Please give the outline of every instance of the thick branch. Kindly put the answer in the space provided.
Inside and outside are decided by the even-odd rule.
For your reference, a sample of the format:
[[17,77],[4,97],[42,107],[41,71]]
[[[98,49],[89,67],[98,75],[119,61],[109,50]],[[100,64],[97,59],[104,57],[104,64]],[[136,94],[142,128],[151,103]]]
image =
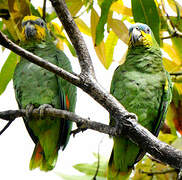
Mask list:
[[78,56],[82,72],[81,75],[86,76],[90,76],[90,75],[95,78],[95,75],[94,70],[90,56],[88,50],[81,34],[72,17],[68,9],[64,0],[50,0],[55,10],[67,33],[74,46],[75,49]]
[[[84,126],[84,127],[107,134],[114,136],[120,136],[124,134],[133,139],[144,149],[148,152],[153,155],[155,154],[155,157],[162,161],[162,162],[167,163],[173,167],[179,169],[182,167],[182,151],[177,150],[171,146],[167,145],[167,144],[160,141],[155,137],[148,131],[143,127],[139,125],[136,121],[130,120],[132,121],[125,121],[125,122],[122,129],[124,131],[118,131],[118,129],[95,121],[91,121],[87,119],[81,117],[73,113],[68,111],[51,108],[47,108],[46,107],[44,116],[59,117],[68,120],[68,119],[79,124],[85,125]],[[20,110],[13,110],[0,112],[0,118],[12,121],[13,119],[18,117],[25,116],[27,112],[23,109]],[[32,113],[32,116],[36,117],[40,117],[40,114],[38,109],[34,109]]]
[[0,31],[0,44],[5,47],[9,49],[19,55],[25,58],[31,62],[40,66],[62,77],[68,81],[76,85],[80,83],[80,78],[77,76],[73,74],[68,72],[61,68],[41,58],[26,50],[17,45],[10,40]]
[[[79,116],[74,113],[68,111],[52,108],[46,108],[44,112],[44,114],[45,116],[56,117],[62,118],[68,120],[68,119],[78,124],[83,124],[86,128],[91,129],[96,131],[114,136],[116,136],[117,135],[116,128],[94,121],[90,121],[89,119],[83,118]],[[12,110],[4,111],[0,112],[0,118],[8,121],[12,121],[17,118],[20,117],[26,116],[26,111],[25,109],[22,109],[18,110]],[[31,116],[34,117],[40,117],[39,109],[34,109],[32,112]]]

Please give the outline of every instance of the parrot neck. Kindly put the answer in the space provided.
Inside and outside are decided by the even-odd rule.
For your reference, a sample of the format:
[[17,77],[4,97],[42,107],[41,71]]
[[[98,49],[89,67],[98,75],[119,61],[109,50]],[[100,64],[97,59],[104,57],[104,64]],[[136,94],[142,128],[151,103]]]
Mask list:
[[162,63],[162,59],[161,52],[159,48],[145,48],[144,50],[144,47],[138,47],[134,49],[129,49],[127,55],[125,63],[125,65],[130,66],[128,67],[133,68],[137,71],[148,73],[154,73],[159,72],[164,70],[163,64]]
[[26,41],[22,43],[21,42],[20,46],[29,51],[33,52],[37,50],[38,49],[43,49],[49,46],[50,44],[50,48],[53,43],[52,41],[27,41],[26,43]]

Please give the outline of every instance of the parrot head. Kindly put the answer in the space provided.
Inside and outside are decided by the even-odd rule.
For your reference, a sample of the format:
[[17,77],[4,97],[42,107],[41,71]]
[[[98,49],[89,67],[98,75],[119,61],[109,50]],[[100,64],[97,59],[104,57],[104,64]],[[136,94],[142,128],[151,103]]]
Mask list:
[[137,47],[138,46],[142,46],[148,48],[152,47],[152,46],[157,43],[156,42],[153,34],[149,26],[145,24],[139,23],[135,23],[137,24],[133,24],[129,29],[129,48]]
[[48,32],[46,24],[43,19],[39,18],[41,17],[31,16],[25,16],[22,21],[22,33],[23,39],[24,41],[29,40],[35,40],[33,41],[37,40],[39,41],[41,40],[45,40],[48,34]]

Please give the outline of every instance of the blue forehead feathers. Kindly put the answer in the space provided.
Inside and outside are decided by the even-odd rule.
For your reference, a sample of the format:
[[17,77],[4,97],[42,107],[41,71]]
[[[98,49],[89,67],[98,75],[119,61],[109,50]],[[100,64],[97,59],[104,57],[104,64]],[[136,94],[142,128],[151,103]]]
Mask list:
[[151,30],[149,26],[145,24],[141,23],[136,23],[132,25],[131,26],[129,29],[129,35],[133,30],[134,28],[138,28],[140,30],[144,31],[146,33],[150,34],[151,32]]

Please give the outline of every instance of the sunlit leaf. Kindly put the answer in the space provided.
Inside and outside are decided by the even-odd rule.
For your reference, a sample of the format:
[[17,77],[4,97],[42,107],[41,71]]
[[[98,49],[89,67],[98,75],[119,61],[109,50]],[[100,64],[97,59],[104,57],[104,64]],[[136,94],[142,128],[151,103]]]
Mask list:
[[[132,180],[165,180],[169,180],[176,179],[177,173],[171,168],[170,167],[160,163],[155,162],[157,161],[152,161],[151,159],[146,156],[145,156],[142,161],[139,162],[135,168],[135,172],[132,178]],[[168,171],[171,170],[172,170],[172,172]],[[161,174],[157,173],[160,172],[161,172]],[[150,175],[146,174],[149,173],[150,173]],[[153,176],[152,174],[153,172]],[[166,173],[167,172],[169,173]]]
[[173,61],[165,57],[163,57],[163,64],[165,68],[168,72],[176,72],[181,70],[181,67],[177,64],[174,62],[174,59]]
[[112,18],[108,20],[108,23],[109,25],[117,36],[126,44],[128,44],[129,37],[128,34],[128,30],[126,26],[122,21],[117,19],[112,19]]
[[65,1],[72,16],[74,17],[79,11],[84,4],[82,1],[83,0],[65,0]]
[[130,16],[132,16],[132,13],[131,8],[129,8],[125,6],[124,5],[122,0],[119,0],[115,2],[111,5],[111,10],[123,15]]
[[131,0],[132,4],[132,11],[135,22],[139,22],[144,23],[148,25],[149,25],[152,30],[154,34],[155,38],[160,45],[160,38],[159,34],[160,30],[160,19],[157,6],[155,1],[153,0]]
[[168,54],[171,58],[174,63],[178,66],[181,64],[181,61],[179,56],[176,50],[175,51],[175,47],[173,44],[173,46],[167,43],[163,43],[163,50],[168,53]]
[[[70,175],[66,175],[62,173],[57,173],[59,176],[65,180],[89,180],[93,179],[93,176],[86,175],[82,176]],[[102,177],[98,177],[95,179],[100,180],[107,180],[107,178]]]
[[91,36],[91,30],[90,29],[85,23],[82,19],[78,18],[76,18],[75,21],[77,25],[81,32],[89,36]]
[[117,0],[113,0],[107,1],[109,0],[104,0],[101,5],[101,16],[97,25],[96,30],[96,41],[95,39],[96,45],[100,45],[98,44],[103,40],[104,36],[104,25],[106,24],[107,20],[107,19],[109,12],[110,7],[114,1],[115,1]]
[[18,60],[17,55],[12,52],[11,52],[3,66],[0,73],[0,95],[4,92],[7,86],[7,85],[12,78],[13,76],[14,70],[16,66]]
[[41,15],[38,10],[39,9],[36,9],[31,3],[30,7],[32,15],[39,17],[41,17]]
[[172,146],[178,149],[182,150],[182,137],[181,137],[177,139],[172,143]]
[[160,131],[158,138],[162,141],[168,144],[170,144],[176,140],[177,138],[177,136],[172,134],[165,134],[161,132],[163,131]]
[[63,28],[59,26],[60,25],[54,22],[52,22],[48,24],[48,26],[51,30],[53,34],[57,37],[58,41],[57,47],[61,49],[62,51],[63,49],[63,43],[62,45],[63,41],[68,47],[72,55],[76,57],[76,55],[77,57],[76,52],[74,48],[70,42],[68,40],[65,35],[63,31]]
[[117,43],[118,39],[118,38],[114,32],[112,31],[110,31],[105,43],[105,50],[106,58],[106,62],[104,62],[104,65],[107,70],[111,64],[113,60],[113,57],[114,49]]
[[168,108],[166,119],[166,122],[170,129],[171,133],[171,134],[176,135],[176,128],[173,121],[174,117],[175,117],[176,109],[173,103],[172,102]]
[[[97,13],[94,9],[94,7],[91,12],[91,31],[93,43],[95,45],[96,31],[96,27],[99,20],[99,17]],[[94,46],[94,48],[99,59],[102,63],[106,61],[105,50],[104,41],[103,41],[97,46]]]
[[[176,38],[172,38],[171,40],[173,45],[173,49],[175,50],[176,54],[176,58],[178,58],[178,63],[180,63],[181,65],[182,61],[182,48],[181,47],[182,43],[182,39],[180,38],[174,37]],[[175,61],[176,63],[176,60]]]
[[8,4],[9,10],[11,17],[7,24],[8,28],[7,26],[8,30],[10,28],[14,29],[14,31],[15,31],[18,38],[20,40],[22,39],[21,34],[21,22],[24,16],[32,14],[30,12],[30,4],[29,0],[8,0]]
[[168,3],[172,9],[176,12],[177,10],[178,7],[180,12],[182,15],[182,6],[175,0],[167,0]]

